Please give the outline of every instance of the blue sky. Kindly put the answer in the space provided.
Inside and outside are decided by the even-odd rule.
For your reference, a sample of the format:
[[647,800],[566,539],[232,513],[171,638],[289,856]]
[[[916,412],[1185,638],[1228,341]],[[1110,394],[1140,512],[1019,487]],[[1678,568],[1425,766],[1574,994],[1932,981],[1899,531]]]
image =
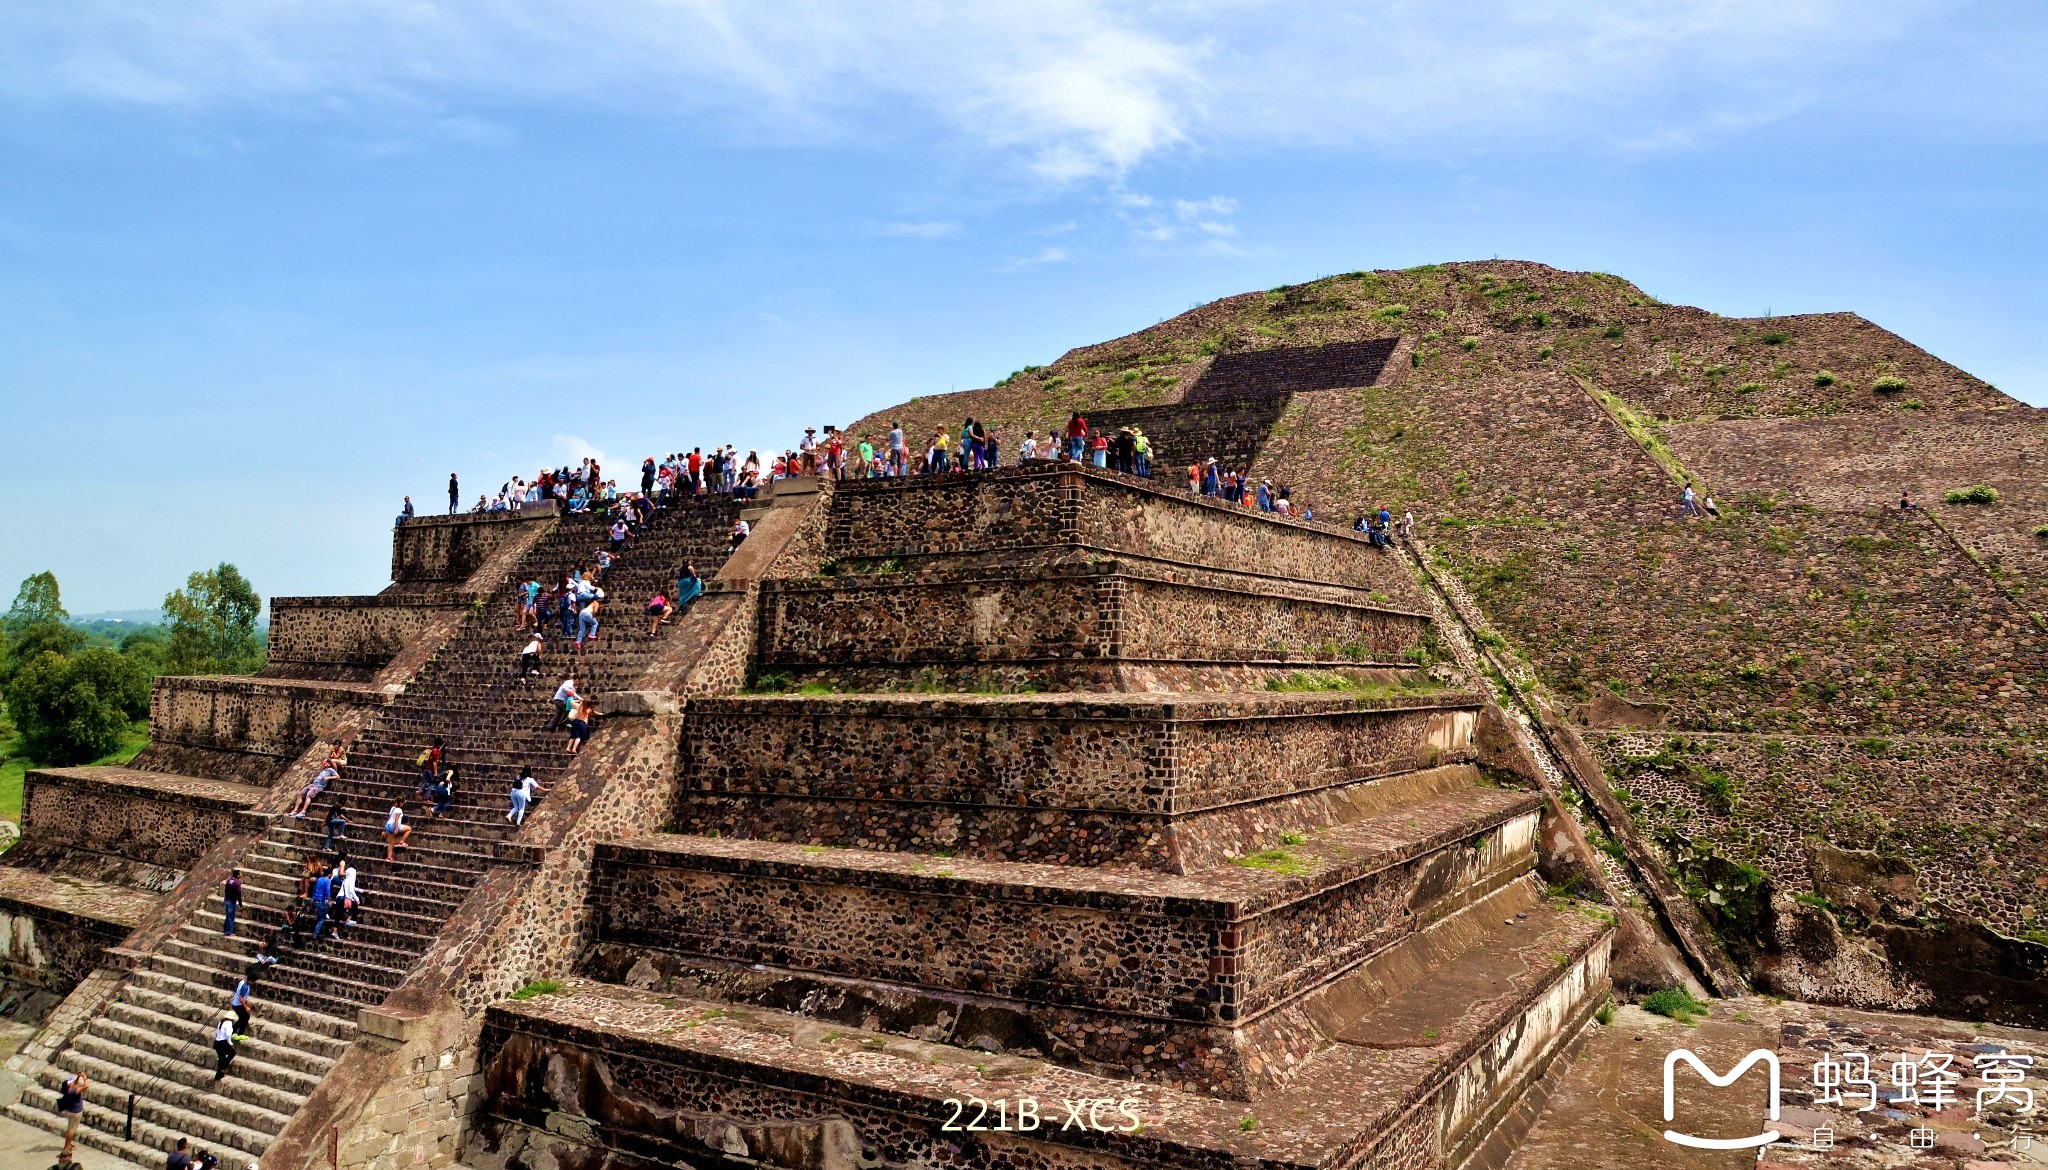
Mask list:
[[2048,11],[2033,3],[1627,2],[990,4],[582,0],[576,5],[415,0],[71,2],[0,11],[0,391],[19,505],[0,513],[0,586],[54,568],[74,613],[152,605],[194,568],[234,560],[266,595],[374,591],[386,578],[389,521],[403,493],[434,507],[451,469],[474,488],[594,450],[619,470],[648,453],[727,440],[762,448],[914,394],[970,388],[1220,296],[1350,269],[1501,256],[1622,273],[1660,297],[1734,315],[1854,309],[2035,404],[2048,403]]

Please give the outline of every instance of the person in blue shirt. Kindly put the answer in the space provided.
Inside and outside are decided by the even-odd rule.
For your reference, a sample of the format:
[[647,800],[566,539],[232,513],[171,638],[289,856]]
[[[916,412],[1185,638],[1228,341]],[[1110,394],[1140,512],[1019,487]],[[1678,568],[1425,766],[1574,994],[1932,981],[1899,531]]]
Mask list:
[[323,871],[313,883],[311,896],[315,913],[315,922],[312,933],[316,941],[322,936],[327,919],[332,891],[332,877]]
[[237,1025],[236,1031],[240,1034],[250,1034],[250,1018],[249,1002],[253,993],[251,985],[245,973],[238,978],[237,984],[231,996],[229,1006],[235,1014]]

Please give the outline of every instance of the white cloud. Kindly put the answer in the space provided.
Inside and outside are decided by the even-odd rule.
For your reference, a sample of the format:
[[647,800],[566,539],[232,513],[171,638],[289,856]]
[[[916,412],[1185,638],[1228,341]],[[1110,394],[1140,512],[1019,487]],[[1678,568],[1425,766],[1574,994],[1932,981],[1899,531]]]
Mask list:
[[1046,247],[1027,257],[1015,259],[1003,266],[1002,271],[1016,271],[1031,267],[1064,262],[1072,258],[1069,249],[1058,247]]
[[[1977,72],[2022,97],[2017,103],[1926,78],[1911,63],[1932,38],[1953,39],[1966,14],[1935,0],[1480,0],[1455,5],[1393,0],[1279,4],[1276,0],[1052,0],[881,5],[839,0],[745,3],[735,0],[334,0],[72,0],[60,5],[11,5],[0,17],[0,103],[39,107],[78,99],[202,110],[234,106],[344,118],[414,121],[491,138],[475,109],[562,101],[686,118],[706,132],[744,141],[860,137],[943,120],[978,148],[1000,151],[1054,184],[1121,177],[1162,153],[1227,145],[1399,144],[1439,151],[1496,142],[1598,141],[1622,150],[1673,150],[1825,101],[1881,101],[1928,116],[2013,119],[2039,113],[2040,82],[2007,64]],[[1989,55],[1993,47],[1946,43],[1945,53]],[[2005,45],[2009,57],[2027,59],[2027,45]]]
[[963,225],[953,222],[897,222],[885,226],[882,231],[884,236],[924,239],[936,239],[957,233]]
[[552,436],[552,446],[556,454],[556,459],[564,465],[575,466],[587,457],[596,459],[601,466],[612,462],[603,451],[580,436],[557,433]]

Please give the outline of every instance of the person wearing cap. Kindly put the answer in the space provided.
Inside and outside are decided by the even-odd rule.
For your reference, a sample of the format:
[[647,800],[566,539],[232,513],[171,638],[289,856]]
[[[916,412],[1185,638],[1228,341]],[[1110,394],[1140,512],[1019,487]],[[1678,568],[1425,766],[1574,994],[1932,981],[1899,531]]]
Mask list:
[[91,1087],[89,1077],[83,1071],[73,1073],[65,1079],[60,1088],[57,1110],[65,1118],[64,1140],[59,1161],[60,1165],[70,1163],[77,1129],[83,1114],[85,1096]]
[[224,1013],[213,1032],[212,1046],[217,1056],[217,1068],[213,1079],[216,1084],[227,1075],[236,1054],[235,1033],[236,1014],[230,1011]]

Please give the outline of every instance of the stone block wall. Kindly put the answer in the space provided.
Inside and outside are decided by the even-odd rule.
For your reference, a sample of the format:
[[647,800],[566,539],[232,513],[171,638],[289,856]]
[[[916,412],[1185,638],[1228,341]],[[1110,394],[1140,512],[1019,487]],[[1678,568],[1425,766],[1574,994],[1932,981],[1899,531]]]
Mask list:
[[1477,714],[1461,696],[1374,704],[1354,700],[1275,696],[1262,702],[1068,703],[1029,700],[744,698],[693,700],[684,729],[678,831],[896,850],[949,850],[965,855],[1077,865],[1122,864],[1180,872],[1270,844],[1281,831],[1319,827],[1338,819],[1323,795],[1342,787],[1466,756]]
[[265,675],[366,680],[396,657],[406,643],[434,627],[445,611],[460,608],[460,601],[424,604],[400,598],[358,596],[271,598],[270,662]]
[[425,515],[404,522],[394,529],[391,579],[394,583],[463,582],[509,546],[536,538],[537,530],[555,518],[555,506],[552,502],[513,513],[465,513],[452,516]]
[[156,679],[151,698],[151,743],[276,757],[279,767],[301,753],[324,730],[352,712],[381,706],[387,699],[383,694],[358,687],[256,678],[163,676]]
[[235,814],[253,803],[254,792],[234,791],[240,786],[110,768],[31,770],[25,780],[22,831],[39,846],[84,850],[176,870],[186,869],[213,845],[234,833]]
[[66,994],[98,966],[106,948],[119,945],[128,933],[128,927],[87,917],[55,914],[49,907],[23,904],[0,896],[0,985],[14,984],[58,996]]
[[1237,574],[1332,584],[1383,592],[1400,610],[1421,611],[1424,605],[1418,588],[1396,559],[1345,530],[1231,506],[1114,473],[1047,465],[976,474],[900,480],[849,481],[836,490],[827,549],[834,557],[880,560],[975,554],[1005,555],[1095,552],[1218,569]]
[[1019,571],[974,570],[916,574],[878,574],[771,583],[763,595],[762,667],[1001,662],[1072,659],[1234,663],[1401,664],[1423,635],[1428,618],[1378,607],[1364,593],[1251,587],[1218,575],[1174,576],[1114,561]]

